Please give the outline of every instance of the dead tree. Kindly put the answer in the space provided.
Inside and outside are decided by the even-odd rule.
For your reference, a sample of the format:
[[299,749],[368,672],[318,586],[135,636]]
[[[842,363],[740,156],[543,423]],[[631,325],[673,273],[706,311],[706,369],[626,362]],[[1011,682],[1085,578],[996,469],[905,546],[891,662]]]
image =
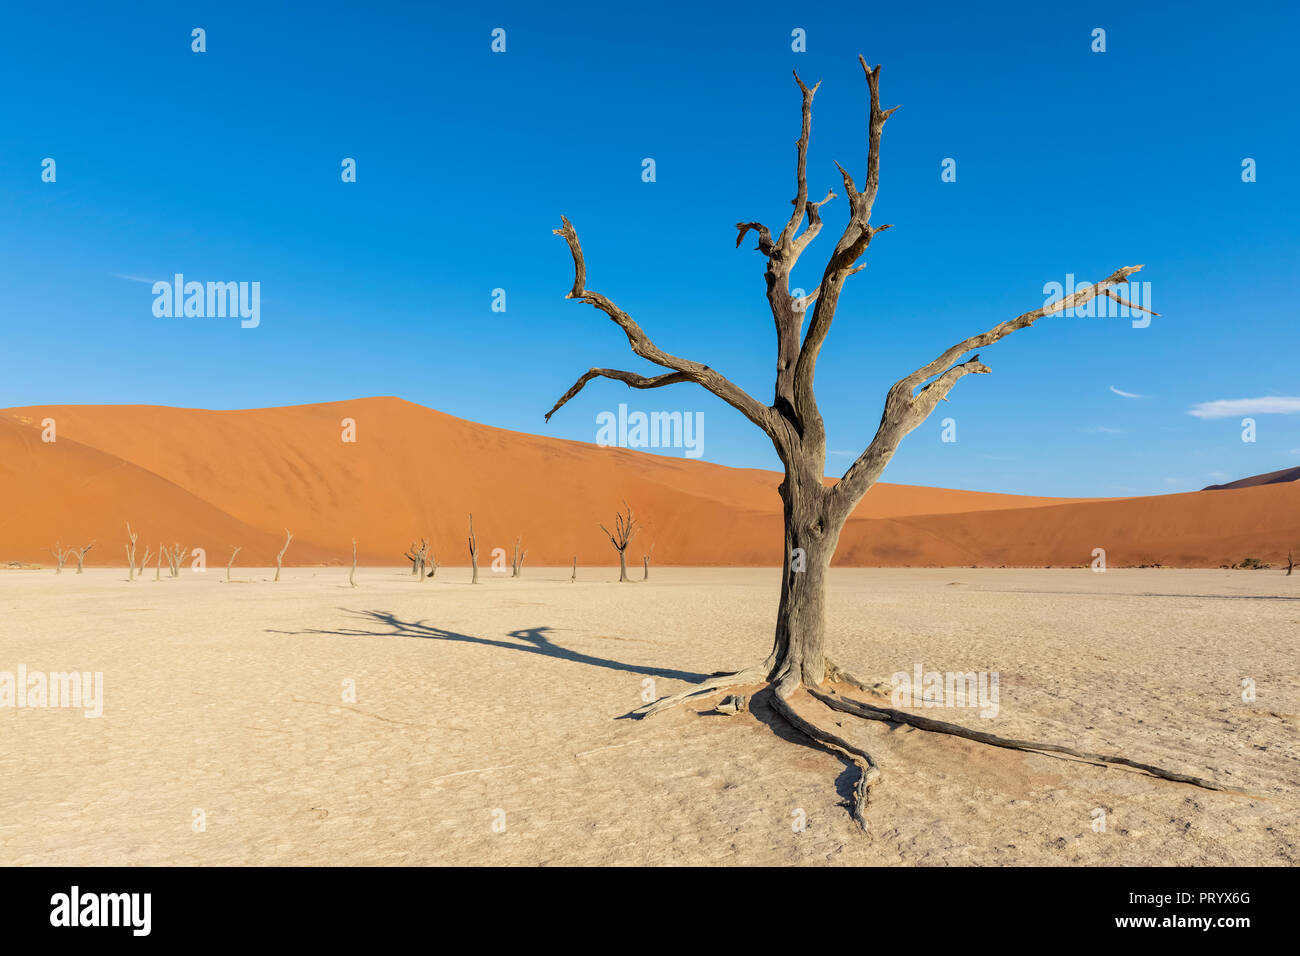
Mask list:
[[[152,551],[150,547],[146,546],[145,552],[141,564],[141,575],[143,575],[144,568],[147,567],[149,560],[152,555]],[[156,574],[156,580],[159,578]]]
[[619,582],[626,582],[630,580],[627,575],[626,558],[626,550],[637,529],[636,522],[631,508],[624,502],[625,515],[623,511],[616,512],[615,526],[615,532],[611,533],[603,524],[598,525],[601,529],[610,539],[613,546],[618,553],[620,566]]
[[276,557],[276,572],[274,577],[274,581],[279,582],[283,557],[287,550],[294,535],[286,527],[286,541],[284,545],[278,553]]
[[512,578],[520,578],[523,562],[527,554],[526,550],[521,551],[521,536],[517,536],[513,546],[512,561]]
[[428,549],[428,543],[427,539],[422,538],[420,544],[412,543],[405,553],[405,557],[412,562],[412,576],[423,576],[423,571],[425,563],[425,559]]
[[352,540],[352,564],[349,577],[350,587],[356,588],[355,577],[357,562],[357,547],[355,537]]
[[[161,566],[165,550],[165,549],[160,543],[160,547],[156,557],[156,570],[155,581],[161,581]],[[145,564],[147,564],[147,558],[148,548],[146,548],[146,557]]]
[[643,581],[648,580],[648,575],[649,561],[654,549],[654,544],[652,544],[648,553],[643,554]]
[[63,548],[60,542],[56,542],[56,544],[53,548],[49,549],[56,560],[56,575],[61,574],[65,561],[75,552],[75,548]]
[[169,565],[169,573],[171,578],[178,578],[180,573],[180,566],[185,557],[186,550],[177,542],[169,552],[164,549],[164,555]]
[[577,558],[576,554],[573,558],[572,570],[571,579],[571,584],[576,582],[577,562]]
[[126,551],[128,559],[128,580],[133,581],[135,572],[135,564],[136,544],[138,535],[132,531],[128,521],[126,525],[128,536],[128,542],[126,546]]
[[472,569],[472,584],[478,584],[477,546],[475,533],[473,527],[473,517],[471,512],[469,515],[469,526],[468,543]]
[[1294,564],[1292,552],[1288,550],[1288,563],[1286,573],[1287,577],[1292,575]]
[[74,549],[77,561],[77,574],[83,573],[85,555],[94,547],[95,542],[93,540],[90,544],[78,549]]
[[234,561],[239,551],[242,549],[241,546],[232,546],[232,552],[227,565],[226,572],[226,582],[229,583],[231,579],[231,570]]
[[429,570],[426,576],[431,579],[435,577],[438,566],[436,555],[436,551],[430,546],[427,559],[428,561]]
[[[894,384],[886,393],[881,420],[872,441],[832,486],[825,483],[826,431],[814,394],[816,363],[829,333],[846,279],[865,268],[861,260],[874,237],[890,227],[869,222],[879,185],[881,135],[886,121],[896,108],[882,110],[879,97],[880,66],[871,70],[860,56],[869,96],[865,174],[860,181],[840,166],[848,207],[847,224],[824,266],[819,284],[808,295],[792,295],[790,277],[798,260],[823,227],[820,208],[836,196],[831,190],[822,201],[810,201],[806,173],[812,103],[817,87],[809,88],[795,75],[802,98],[802,126],[796,145],[796,190],[791,213],[776,235],[760,222],[738,222],[737,248],[752,230],[763,258],[766,294],[776,331],[776,368],[773,400],[765,405],[709,365],[670,354],[656,346],[639,324],[605,295],[588,289],[586,264],[577,232],[566,216],[555,233],[565,239],[574,262],[574,283],[566,297],[594,306],[623,330],[633,353],[665,370],[651,377],[618,369],[590,368],[557,400],[547,419],[597,377],[611,379],[637,389],[653,389],[681,383],[698,384],[737,410],[768,436],[785,468],[779,491],[783,507],[785,544],[781,592],[771,650],[761,662],[736,672],[718,675],[637,710],[642,717],[733,685],[766,684],[774,707],[798,731],[849,758],[861,771],[851,813],[863,826],[869,790],[880,774],[872,755],[799,712],[820,702],[840,713],[863,713],[821,688],[832,680],[867,689],[828,659],[824,647],[826,578],[843,524],[877,480],[905,436],[919,426],[964,376],[989,373],[977,352],[1045,317],[1074,309],[1102,294],[1135,309],[1115,290],[1142,266],[1121,267],[1102,280],[954,344]],[[1146,772],[1212,789],[1234,789],[1215,782],[1144,766]],[[1021,741],[1020,750],[1048,750],[1052,747]],[[950,733],[932,724],[921,729]],[[811,694],[795,696],[805,686]]]

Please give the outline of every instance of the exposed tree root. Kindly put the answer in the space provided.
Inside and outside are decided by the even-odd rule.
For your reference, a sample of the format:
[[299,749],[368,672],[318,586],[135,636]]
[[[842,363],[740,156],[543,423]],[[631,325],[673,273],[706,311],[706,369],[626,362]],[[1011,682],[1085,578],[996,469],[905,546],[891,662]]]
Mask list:
[[881,692],[890,686],[880,681],[874,685],[869,685],[843,669],[827,658],[825,662],[826,680],[830,682],[838,682],[848,684],[862,691],[869,693]]
[[661,698],[651,703],[631,711],[629,716],[645,718],[667,709],[728,687],[762,682],[767,678],[768,669],[766,664],[760,664],[732,673],[717,673],[677,694]]
[[[1125,758],[1082,751],[1061,745],[1003,737],[899,710],[867,704],[817,687],[802,685],[795,672],[786,669],[774,675],[771,660],[733,673],[719,672],[677,694],[663,697],[628,714],[641,719],[678,705],[699,699],[731,686],[767,683],[772,707],[792,728],[819,744],[847,758],[860,772],[850,808],[852,818],[863,830],[867,830],[866,813],[871,788],[881,780],[881,770],[870,753],[800,714],[790,702],[800,686],[805,686],[810,696],[834,711],[869,720],[907,725],[924,731],[954,736],[990,746],[1088,762],[1098,766],[1116,765],[1135,769],[1154,777],[1208,790],[1249,795],[1248,790]],[[826,680],[840,682],[869,693],[880,692],[885,684],[868,685],[827,659]],[[724,709],[727,714],[748,708],[737,700],[735,710]]]
[[1125,758],[1081,751],[1061,745],[1008,738],[966,728],[958,725],[889,708],[877,707],[814,688],[808,688],[810,694],[835,710],[865,719],[905,724],[926,731],[955,736],[992,746],[1029,752],[1037,752],[1096,763],[1132,767],[1157,778],[1193,785],[1207,790],[1249,794],[1246,790],[1204,778],[1184,774]]
[[771,699],[774,709],[794,728],[816,742],[843,754],[861,771],[855,787],[851,812],[852,817],[865,832],[867,828],[866,811],[871,788],[880,778],[879,767],[869,753],[834,734],[817,726],[796,712],[781,688],[773,688]]

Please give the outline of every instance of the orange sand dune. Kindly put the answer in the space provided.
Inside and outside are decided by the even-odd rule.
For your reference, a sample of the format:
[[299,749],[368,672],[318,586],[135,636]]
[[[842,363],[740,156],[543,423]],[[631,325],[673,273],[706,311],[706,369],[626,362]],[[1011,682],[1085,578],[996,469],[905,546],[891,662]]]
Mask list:
[[[655,563],[689,565],[774,565],[782,560],[777,474],[516,433],[460,420],[394,397],[282,408],[216,411],[147,406],[56,406],[14,409],[0,414],[0,561],[50,561],[49,546],[98,540],[88,564],[122,564],[125,520],[154,548],[158,541],[206,548],[210,565],[224,565],[231,545],[242,545],[238,565],[271,564],[287,526],[295,533],[287,564],[345,563],[355,536],[362,564],[394,565],[414,536],[429,535],[443,564],[466,565],[466,512],[474,512],[482,565],[521,534],[530,565],[610,564],[614,555],[596,522],[609,520],[625,498],[646,525],[629,554],[635,562],[653,544]],[[1087,565],[1094,547],[1105,547],[1111,564],[1219,565],[1251,556],[1272,560],[1300,541],[1300,484],[1138,499],[1054,499],[882,484],[868,495],[845,530],[836,563],[866,565]],[[47,417],[57,422],[57,442],[42,442],[40,422]],[[342,441],[343,419],[356,420],[356,443]]]

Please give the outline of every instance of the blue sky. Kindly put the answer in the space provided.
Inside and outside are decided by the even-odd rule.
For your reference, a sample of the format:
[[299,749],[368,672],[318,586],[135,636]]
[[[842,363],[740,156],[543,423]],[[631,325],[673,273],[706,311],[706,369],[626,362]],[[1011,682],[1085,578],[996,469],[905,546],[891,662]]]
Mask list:
[[[566,213],[584,241],[591,287],[614,297],[664,349],[714,365],[765,402],[771,400],[774,338],[758,252],[734,247],[736,221],[758,219],[776,228],[789,211],[800,96],[789,71],[822,84],[814,105],[809,192],[842,191],[833,160],[864,174],[866,88],[856,56],[882,63],[882,100],[903,106],[886,127],[876,221],[896,224],[872,244],[866,270],[851,278],[817,371],[835,474],[870,441],[887,386],[955,341],[1042,304],[1044,283],[1102,278],[1118,266],[1142,262],[1158,317],[1145,329],[1118,318],[1049,318],[983,352],[994,374],[962,380],[942,410],[903,443],[886,481],[1047,495],[1126,495],[1176,491],[1300,463],[1296,308],[1291,288],[1300,245],[1293,51],[1300,16],[1289,3],[733,4],[572,5],[284,4],[222,3],[7,5],[0,34],[0,290],[5,306],[0,405],[122,402],[237,409],[392,394],[491,425],[593,442],[598,413],[618,407],[705,413],[704,459],[733,465],[776,467],[767,439],[736,413],[690,384],[645,393],[598,381],[546,424],[542,413],[590,365],[647,370],[601,313],[562,298],[573,278],[565,244],[550,233]],[[150,282],[179,272],[198,281],[260,281],[262,321],[155,317]],[[827,227],[804,257],[796,282],[812,289],[845,218],[842,197],[824,208]],[[1255,413],[1257,441],[1243,443],[1240,406],[1214,418],[1188,414],[1200,403],[1291,397]],[[941,418],[957,420],[957,442],[941,442]],[[357,160],[357,183],[341,182],[342,158]],[[207,53],[191,52],[192,28],[206,30]],[[506,53],[491,52],[491,30],[506,29]],[[956,159],[957,182],[940,181],[944,158]],[[41,182],[43,158],[56,159],[56,182]],[[793,29],[806,30],[807,52],[791,51]],[[1090,51],[1096,27],[1106,29],[1106,53]],[[1257,161],[1257,182],[1242,182],[1244,158]],[[506,289],[506,312],[491,311],[495,288]],[[656,161],[656,182],[641,180],[645,157]]]

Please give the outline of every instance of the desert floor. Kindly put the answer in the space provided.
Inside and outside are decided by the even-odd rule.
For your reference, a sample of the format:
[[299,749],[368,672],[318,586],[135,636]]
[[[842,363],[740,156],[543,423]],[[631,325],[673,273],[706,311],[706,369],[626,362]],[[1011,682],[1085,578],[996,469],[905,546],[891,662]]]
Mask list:
[[[1300,577],[1267,572],[1140,570],[835,570],[829,600],[829,653],[858,677],[887,681],[896,670],[998,671],[1001,712],[990,720],[956,707],[922,712],[1006,736],[1034,738],[1151,762],[1248,788],[1252,796],[1210,792],[1124,770],[993,748],[927,732],[840,717],[842,733],[873,751],[883,769],[862,834],[843,807],[855,774],[841,758],[799,738],[758,699],[752,714],[710,714],[713,698],[641,721],[616,719],[638,705],[650,679],[661,696],[704,674],[758,660],[769,648],[780,572],[773,570],[653,568],[650,582],[618,585],[610,569],[581,569],[574,585],[567,569],[526,568],[520,581],[485,570],[477,588],[458,567],[421,582],[399,569],[361,569],[353,590],[344,569],[289,568],[277,585],[267,570],[235,569],[235,583],[223,583],[224,569],[128,584],[123,571],[0,571],[0,671],[102,671],[105,709],[97,720],[72,709],[0,708],[0,864],[1300,864]],[[830,727],[831,712],[804,698],[798,708]],[[1257,699],[1243,701],[1244,679],[1255,681]]]

